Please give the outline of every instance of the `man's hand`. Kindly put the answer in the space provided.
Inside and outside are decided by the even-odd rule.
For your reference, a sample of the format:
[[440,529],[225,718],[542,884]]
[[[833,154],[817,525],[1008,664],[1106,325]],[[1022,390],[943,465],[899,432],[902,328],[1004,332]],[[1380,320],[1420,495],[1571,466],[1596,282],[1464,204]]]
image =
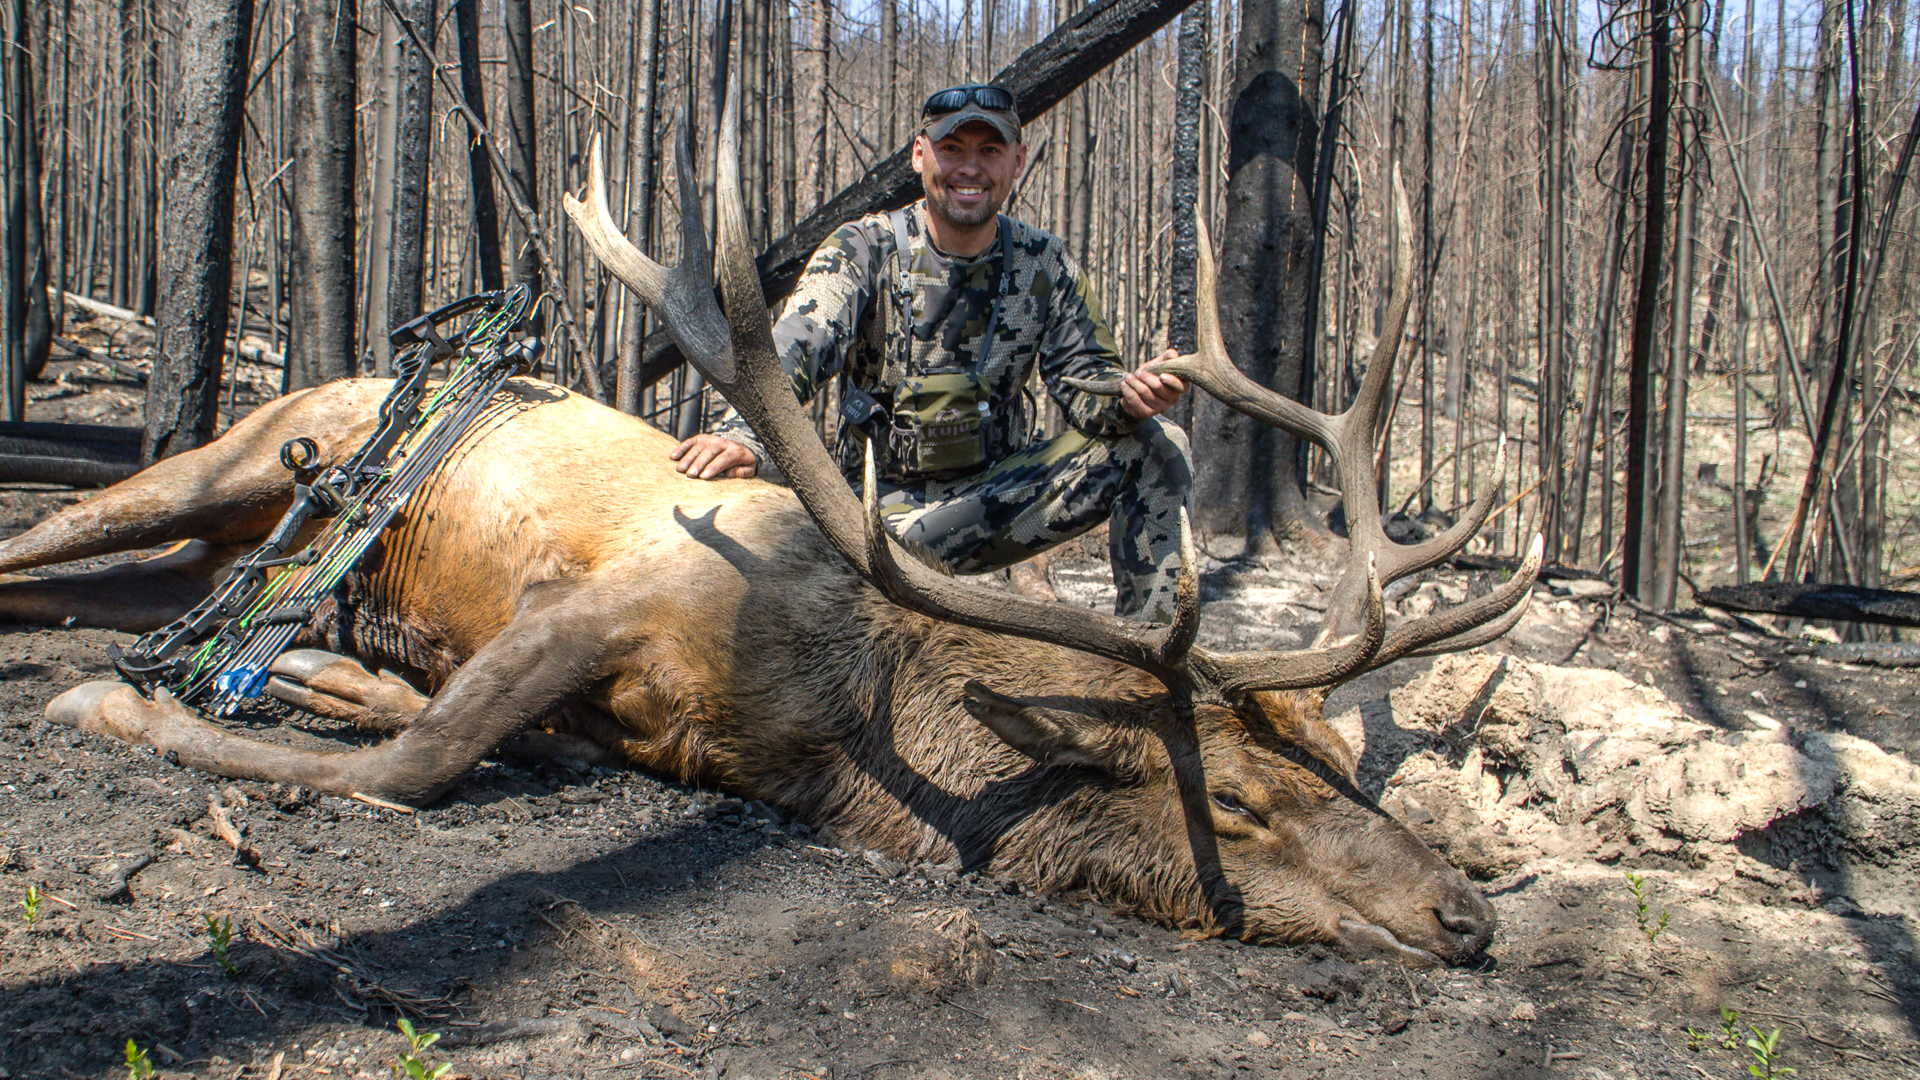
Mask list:
[[1141,420],[1165,413],[1174,406],[1187,389],[1186,383],[1180,377],[1154,371],[1152,365],[1170,360],[1180,355],[1177,350],[1169,348],[1140,369],[1125,375],[1121,391],[1122,406],[1129,416]]
[[727,478],[738,479],[753,478],[757,472],[757,462],[753,453],[740,444],[715,434],[699,434],[678,444],[670,454],[677,471],[691,478],[709,480]]

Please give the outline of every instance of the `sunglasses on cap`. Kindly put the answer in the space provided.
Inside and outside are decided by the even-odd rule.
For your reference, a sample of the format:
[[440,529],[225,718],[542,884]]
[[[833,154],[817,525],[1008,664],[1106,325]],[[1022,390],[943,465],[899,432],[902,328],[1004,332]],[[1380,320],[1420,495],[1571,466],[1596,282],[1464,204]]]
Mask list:
[[951,88],[937,92],[928,98],[923,108],[923,114],[931,116],[952,113],[964,108],[971,102],[989,111],[1012,111],[1014,104],[1011,94],[1003,88],[989,85],[973,85]]

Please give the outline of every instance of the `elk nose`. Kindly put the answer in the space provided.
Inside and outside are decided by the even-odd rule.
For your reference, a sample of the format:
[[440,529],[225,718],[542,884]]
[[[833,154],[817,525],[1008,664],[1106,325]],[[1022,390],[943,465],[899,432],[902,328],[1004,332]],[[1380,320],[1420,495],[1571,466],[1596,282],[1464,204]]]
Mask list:
[[1468,957],[1477,954],[1490,944],[1498,920],[1491,906],[1478,891],[1470,887],[1450,890],[1433,912],[1443,928],[1462,939]]

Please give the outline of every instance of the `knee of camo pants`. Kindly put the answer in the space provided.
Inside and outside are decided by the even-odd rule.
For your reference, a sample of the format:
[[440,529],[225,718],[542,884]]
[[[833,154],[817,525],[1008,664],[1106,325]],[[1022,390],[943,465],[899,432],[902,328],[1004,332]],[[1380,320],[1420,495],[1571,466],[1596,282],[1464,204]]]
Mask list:
[[1110,558],[1116,589],[1116,615],[1156,622],[1170,622],[1175,609],[1180,561],[1180,512],[1184,507],[1191,515],[1192,473],[1187,437],[1181,427],[1158,415],[1145,420],[1134,432],[1117,440],[1114,457],[1128,461],[1132,475],[1114,503],[1109,533]]

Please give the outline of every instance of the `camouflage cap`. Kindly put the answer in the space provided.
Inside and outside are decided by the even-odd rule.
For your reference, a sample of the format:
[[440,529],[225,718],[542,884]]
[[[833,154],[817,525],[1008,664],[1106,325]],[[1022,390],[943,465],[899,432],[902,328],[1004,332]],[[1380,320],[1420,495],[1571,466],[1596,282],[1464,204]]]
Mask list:
[[1012,108],[1012,95],[1003,88],[987,84],[968,83],[939,91],[929,97],[922,110],[920,130],[932,140],[943,139],[969,122],[987,123],[1011,144],[1021,141],[1021,127],[1018,115]]

